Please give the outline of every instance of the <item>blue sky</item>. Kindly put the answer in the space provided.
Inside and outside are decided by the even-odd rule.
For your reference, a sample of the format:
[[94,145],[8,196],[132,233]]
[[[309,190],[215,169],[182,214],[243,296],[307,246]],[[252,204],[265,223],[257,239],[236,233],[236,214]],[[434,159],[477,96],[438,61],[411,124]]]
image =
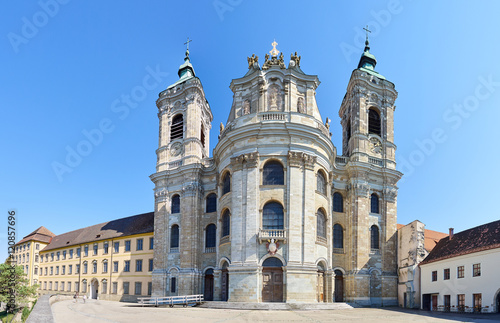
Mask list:
[[[444,231],[453,226],[456,232],[498,219],[497,201],[499,174],[497,166],[499,158],[497,131],[500,114],[500,76],[498,26],[499,3],[492,1],[471,2],[467,1],[361,1],[336,3],[328,1],[302,2],[297,1],[277,2],[227,0],[205,1],[119,1],[40,0],[4,3],[0,21],[1,97],[1,145],[0,190],[4,220],[0,220],[0,258],[6,257],[7,210],[17,209],[17,239],[43,225],[57,234],[97,223],[153,210],[153,185],[148,177],[155,169],[158,129],[156,101],[158,93],[177,80],[177,70],[184,56],[186,38],[191,37],[191,61],[202,82],[214,115],[211,138],[216,139],[220,122],[226,122],[232,99],[229,83],[247,72],[247,57],[254,53],[262,58],[270,49],[274,38],[287,58],[295,50],[302,56],[301,67],[307,74],[317,74],[322,82],[317,91],[317,99],[323,119],[332,118],[332,141],[341,152],[341,131],[338,112],[352,70],[356,67],[363,48],[363,26],[370,25],[371,52],[378,58],[377,71],[394,83],[399,93],[395,118],[398,168],[405,173],[398,195],[398,222],[405,224],[417,218],[425,223],[428,229]],[[80,159],[67,157],[77,148],[86,153]],[[56,174],[53,165],[67,165]],[[90,146],[84,143],[89,136],[94,140]]]

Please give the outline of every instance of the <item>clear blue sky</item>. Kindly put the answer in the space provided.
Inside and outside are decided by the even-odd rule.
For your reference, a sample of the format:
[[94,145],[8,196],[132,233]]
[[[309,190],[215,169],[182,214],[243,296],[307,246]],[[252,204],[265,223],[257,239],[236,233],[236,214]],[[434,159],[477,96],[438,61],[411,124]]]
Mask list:
[[[186,37],[193,39],[190,47],[192,63],[203,84],[214,115],[211,138],[216,140],[220,121],[225,123],[232,101],[232,94],[228,86],[232,78],[239,78],[247,72],[247,57],[254,53],[263,58],[274,38],[287,58],[295,50],[302,56],[301,67],[307,74],[317,74],[322,82],[316,93],[322,117],[332,119],[333,143],[341,151],[341,130],[337,113],[351,73],[356,66],[363,47],[362,27],[368,24],[371,30],[371,51],[378,59],[377,70],[395,84],[399,94],[395,116],[395,138],[399,167],[406,175],[400,185],[398,200],[398,222],[405,224],[415,219],[423,221],[429,229],[444,231],[453,226],[458,231],[499,219],[498,210],[499,154],[497,130],[500,117],[500,45],[498,21],[499,3],[492,1],[402,1],[310,2],[277,2],[227,0],[207,1],[112,1],[42,0],[5,2],[0,14],[1,104],[1,146],[0,189],[3,217],[0,221],[0,258],[5,259],[7,210],[16,209],[18,213],[18,240],[42,224],[57,234],[98,223],[153,210],[153,185],[148,176],[155,171],[158,128],[156,101],[158,93],[177,80],[177,70],[183,59]],[[59,179],[53,168],[54,163],[66,163],[69,148],[87,152],[81,160],[71,160],[72,165]],[[100,127],[108,131],[91,146],[81,146],[88,132]],[[144,83],[146,75],[154,75]]]

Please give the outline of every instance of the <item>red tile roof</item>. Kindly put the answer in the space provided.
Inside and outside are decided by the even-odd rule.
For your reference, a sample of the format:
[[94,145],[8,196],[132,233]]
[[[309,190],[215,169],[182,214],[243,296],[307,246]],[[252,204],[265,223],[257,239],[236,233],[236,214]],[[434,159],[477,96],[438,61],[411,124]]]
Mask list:
[[421,264],[425,264],[441,260],[472,253],[496,248],[500,248],[500,220],[472,228],[458,233],[454,234],[452,238],[448,237],[441,239],[436,246],[425,259]]
[[48,245],[42,250],[45,251],[83,243],[87,243],[99,240],[108,239],[144,233],[152,233],[154,230],[154,212],[151,212],[110,221],[80,229],[58,235],[53,238],[49,245]]
[[16,245],[18,245],[28,241],[37,241],[41,242],[50,243],[51,239],[56,235],[43,226],[42,226],[37,229],[23,238],[23,239],[16,243]]

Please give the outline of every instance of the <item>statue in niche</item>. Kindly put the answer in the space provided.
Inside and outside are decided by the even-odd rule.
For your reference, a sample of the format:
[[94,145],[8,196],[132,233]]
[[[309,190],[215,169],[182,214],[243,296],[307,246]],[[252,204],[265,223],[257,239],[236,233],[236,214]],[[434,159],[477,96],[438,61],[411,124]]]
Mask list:
[[280,110],[281,104],[281,98],[279,95],[280,88],[276,85],[273,85],[269,87],[268,94],[268,110]]
[[307,113],[304,102],[304,99],[301,97],[299,97],[297,101],[297,111],[300,113],[305,113],[303,114]]
[[247,115],[251,113],[251,105],[249,100],[245,100],[244,102],[243,109],[243,115]]

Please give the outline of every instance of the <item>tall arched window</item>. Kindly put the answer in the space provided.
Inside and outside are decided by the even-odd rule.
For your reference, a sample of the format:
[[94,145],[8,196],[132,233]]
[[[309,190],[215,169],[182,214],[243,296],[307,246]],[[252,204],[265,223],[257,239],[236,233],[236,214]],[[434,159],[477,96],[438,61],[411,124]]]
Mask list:
[[343,198],[341,194],[337,192],[336,191],[333,195],[333,211],[336,212],[343,212]]
[[183,115],[181,114],[176,114],[172,119],[170,138],[171,141],[178,138],[183,138]]
[[371,195],[371,213],[379,214],[379,197],[374,193],[372,194]]
[[226,172],[222,180],[222,193],[223,195],[231,191],[231,177],[229,172]]
[[333,228],[333,248],[343,248],[343,227],[339,224],[335,224]]
[[207,248],[211,248],[215,247],[216,243],[216,228],[215,224],[210,224],[206,227],[205,246]]
[[317,216],[317,236],[319,237],[326,238],[326,217],[324,212],[322,209],[318,209],[316,216]]
[[370,230],[371,234],[371,249],[379,249],[379,229],[376,225],[372,225]]
[[263,216],[262,225],[263,229],[270,230],[280,230],[284,229],[284,215],[283,208],[281,204],[276,202],[269,202],[264,206],[263,211]]
[[171,227],[170,242],[170,247],[171,249],[175,248],[179,248],[179,227],[178,225],[174,225]]
[[283,167],[281,163],[277,161],[269,161],[264,165],[263,170],[263,185],[284,185],[284,172]]
[[223,213],[222,218],[222,237],[229,236],[230,234],[230,214],[229,210],[227,210]]
[[217,197],[215,193],[212,193],[208,195],[206,199],[206,213],[215,212],[216,212],[217,208]]
[[318,171],[317,176],[317,191],[321,193],[326,195],[326,178],[323,172],[322,171]]
[[379,113],[374,109],[372,108],[370,109],[369,110],[369,124],[368,129],[370,134],[375,134],[379,136],[381,136],[381,121]]
[[180,196],[177,194],[173,196],[171,202],[171,213],[180,213]]

